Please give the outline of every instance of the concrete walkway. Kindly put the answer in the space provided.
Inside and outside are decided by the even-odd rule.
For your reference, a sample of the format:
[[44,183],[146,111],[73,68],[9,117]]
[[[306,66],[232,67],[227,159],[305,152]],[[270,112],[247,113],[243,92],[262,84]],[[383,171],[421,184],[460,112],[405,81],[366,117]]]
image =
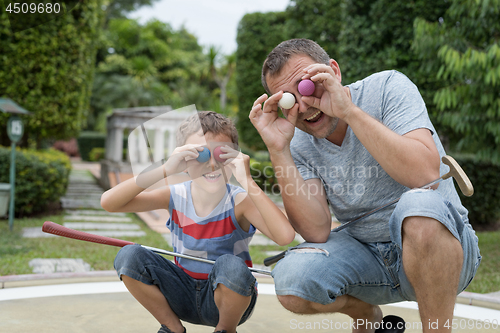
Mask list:
[[[131,296],[112,271],[106,276],[95,276],[96,273],[59,279],[45,280],[46,285],[40,285],[40,280],[22,282],[18,281],[5,282],[6,288],[0,290],[0,332],[18,332],[77,333],[82,332],[99,333],[121,332],[119,333],[157,332],[159,326],[155,319]],[[351,332],[352,319],[342,314],[326,315],[299,316],[289,312],[280,305],[275,295],[271,277],[259,277],[259,296],[255,310],[251,318],[237,329],[239,333],[262,332]],[[472,332],[483,333],[500,331],[500,325],[485,324],[487,319],[489,323],[500,323],[500,309],[483,308],[458,303],[455,310],[455,323],[459,329],[453,332]],[[383,313],[401,316],[407,323],[406,333],[423,332],[416,305],[413,301],[382,306]],[[213,332],[210,327],[186,324],[187,331],[192,333]]]

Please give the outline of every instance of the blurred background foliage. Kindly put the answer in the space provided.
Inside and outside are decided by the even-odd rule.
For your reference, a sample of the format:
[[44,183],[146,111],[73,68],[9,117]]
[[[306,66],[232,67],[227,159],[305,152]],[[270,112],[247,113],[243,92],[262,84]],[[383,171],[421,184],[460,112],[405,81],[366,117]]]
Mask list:
[[[265,92],[260,81],[261,66],[268,53],[281,41],[291,38],[309,38],[315,40],[339,63],[343,76],[343,84],[349,84],[378,71],[395,69],[407,75],[419,88],[425,100],[432,120],[450,154],[467,153],[475,160],[496,165],[500,164],[500,0],[291,0],[284,12],[251,13],[244,16],[238,25],[237,38],[238,48],[234,54],[222,54],[218,45],[201,46],[195,36],[185,28],[173,29],[169,23],[153,20],[143,24],[127,17],[128,13],[158,0],[88,0],[79,4],[70,14],[58,18],[51,22],[26,31],[11,33],[5,11],[0,16],[0,96],[10,97],[35,115],[24,118],[26,128],[21,147],[40,148],[56,140],[77,138],[81,131],[105,132],[105,120],[113,108],[155,105],[170,105],[175,108],[195,103],[198,110],[213,110],[227,115],[236,121],[243,150],[253,156],[266,147],[247,118],[255,99]],[[0,145],[8,146],[10,142],[4,131],[0,131]],[[5,128],[8,116],[0,113],[0,128]],[[491,183],[500,184],[496,178]]]

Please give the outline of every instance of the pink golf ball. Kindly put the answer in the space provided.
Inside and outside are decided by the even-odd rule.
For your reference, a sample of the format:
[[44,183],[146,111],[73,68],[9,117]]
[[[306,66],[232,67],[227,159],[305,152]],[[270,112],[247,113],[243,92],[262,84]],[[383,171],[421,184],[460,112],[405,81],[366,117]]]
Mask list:
[[226,153],[221,150],[221,147],[223,146],[219,146],[214,149],[213,153],[215,160],[222,163],[226,161],[226,159],[219,156]]
[[315,85],[314,82],[308,79],[304,79],[306,80],[302,80],[298,85],[298,90],[301,95],[305,96],[309,96],[313,94],[315,89]]

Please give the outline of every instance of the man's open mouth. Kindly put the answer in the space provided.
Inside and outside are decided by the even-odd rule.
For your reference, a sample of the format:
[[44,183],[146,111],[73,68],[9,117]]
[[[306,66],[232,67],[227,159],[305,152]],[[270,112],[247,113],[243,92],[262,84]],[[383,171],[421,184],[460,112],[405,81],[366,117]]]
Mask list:
[[316,122],[320,119],[323,114],[321,111],[318,111],[309,117],[305,119],[308,122],[312,123]]

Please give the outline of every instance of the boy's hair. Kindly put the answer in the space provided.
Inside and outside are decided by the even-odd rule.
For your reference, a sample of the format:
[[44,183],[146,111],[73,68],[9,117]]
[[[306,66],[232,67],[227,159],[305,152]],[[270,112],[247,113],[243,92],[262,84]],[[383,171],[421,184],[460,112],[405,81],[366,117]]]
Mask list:
[[238,145],[238,132],[233,122],[228,118],[218,113],[211,111],[200,111],[186,119],[179,127],[176,134],[176,142],[178,147],[184,145],[188,137],[202,130],[204,135],[208,132],[215,135],[224,134],[231,138],[232,143]]
[[267,75],[271,76],[278,75],[283,68],[292,56],[297,55],[306,55],[316,62],[328,65],[329,63],[330,57],[322,47],[314,41],[307,39],[292,39],[279,43],[268,55],[263,65],[261,76],[262,85],[269,94],[271,93],[267,84],[266,79]]

